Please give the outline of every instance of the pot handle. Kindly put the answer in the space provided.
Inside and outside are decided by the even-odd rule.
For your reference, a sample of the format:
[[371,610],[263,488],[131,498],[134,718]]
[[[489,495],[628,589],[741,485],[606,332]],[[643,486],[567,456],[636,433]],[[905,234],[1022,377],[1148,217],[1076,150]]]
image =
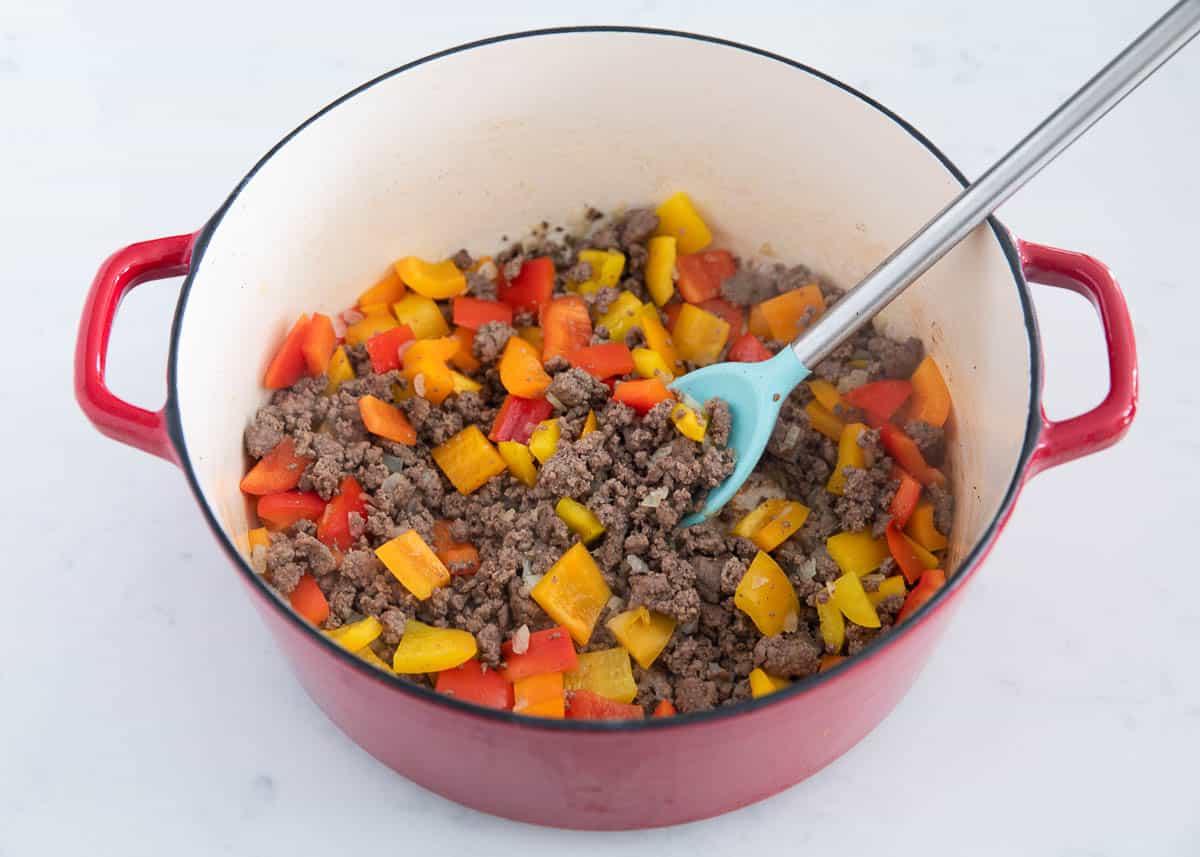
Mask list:
[[108,343],[117,310],[121,301],[130,290],[144,282],[183,275],[189,271],[194,234],[185,234],[133,244],[117,251],[104,262],[97,273],[83,309],[76,346],[75,361],[75,391],[77,400],[84,413],[100,432],[114,439],[178,464],[178,456],[167,430],[164,410],[150,411],[127,402],[112,393],[106,385],[105,372]]
[[1109,365],[1110,387],[1103,401],[1093,409],[1070,419],[1059,421],[1048,420],[1042,408],[1043,427],[1031,462],[1031,476],[1081,456],[1097,452],[1114,444],[1128,431],[1136,411],[1138,391],[1138,371],[1134,331],[1125,300],[1115,278],[1105,264],[1090,256],[1021,240],[1019,248],[1024,274],[1028,281],[1072,290],[1086,297],[1098,311],[1104,332]]

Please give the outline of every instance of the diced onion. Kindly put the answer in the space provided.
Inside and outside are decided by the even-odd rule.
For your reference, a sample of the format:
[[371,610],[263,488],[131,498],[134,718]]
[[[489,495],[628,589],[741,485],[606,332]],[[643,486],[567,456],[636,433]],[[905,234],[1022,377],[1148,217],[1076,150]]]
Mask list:
[[654,508],[658,507],[661,503],[669,495],[669,489],[665,486],[659,486],[649,492],[639,505],[643,507]]
[[530,631],[527,624],[522,624],[514,633],[512,639],[512,649],[513,653],[518,655],[526,653],[528,651],[530,640]]

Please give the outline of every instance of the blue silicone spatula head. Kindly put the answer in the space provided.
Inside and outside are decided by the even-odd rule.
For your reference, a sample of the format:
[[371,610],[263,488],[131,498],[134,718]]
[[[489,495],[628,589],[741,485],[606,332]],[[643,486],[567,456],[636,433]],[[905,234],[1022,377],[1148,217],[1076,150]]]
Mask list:
[[735,453],[735,468],[727,479],[709,491],[703,509],[684,518],[680,525],[686,527],[700,523],[718,513],[741,486],[757,464],[772,434],[782,403],[795,386],[811,373],[790,348],[785,348],[768,361],[755,363],[718,363],[689,373],[673,382],[671,388],[681,395],[701,403],[713,397],[723,399],[731,409],[732,423],[728,445]]

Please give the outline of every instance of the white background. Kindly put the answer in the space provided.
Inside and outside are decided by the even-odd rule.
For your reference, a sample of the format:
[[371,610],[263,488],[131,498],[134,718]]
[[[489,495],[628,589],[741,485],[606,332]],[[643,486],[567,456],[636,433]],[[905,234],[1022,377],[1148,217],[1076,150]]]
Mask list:
[[[597,836],[532,828],[473,813],[421,791],[366,756],[324,719],[289,675],[202,521],[180,475],[166,464],[103,439],[86,424],[70,396],[73,337],[86,286],[100,260],[123,243],[197,229],[259,155],[311,112],[361,81],[433,50],[500,32],[565,23],[631,23],[709,32],[791,55],[863,89],[911,120],[974,176],[1150,21],[1160,4],[1063,0],[754,3],[612,2],[573,9],[570,3],[317,3],[67,3],[5,1],[0,8],[0,272],[5,312],[0,670],[0,855],[329,853],[716,854],[1200,854],[1200,667],[1200,609],[1195,544],[1200,477],[1196,340],[1200,109],[1200,44],[1182,54],[1001,211],[1019,236],[1099,255],[1121,276],[1137,327],[1144,381],[1140,419],[1121,447],[1035,480],[917,687],[877,731],[833,767],[776,798],[716,820],[660,831]],[[1071,416],[1100,398],[1106,373],[1098,325],[1082,300],[1038,293],[1047,357],[1047,406],[1052,415]],[[178,285],[167,281],[137,291],[119,316],[111,360],[114,389],[146,405],[162,400],[167,333]]]

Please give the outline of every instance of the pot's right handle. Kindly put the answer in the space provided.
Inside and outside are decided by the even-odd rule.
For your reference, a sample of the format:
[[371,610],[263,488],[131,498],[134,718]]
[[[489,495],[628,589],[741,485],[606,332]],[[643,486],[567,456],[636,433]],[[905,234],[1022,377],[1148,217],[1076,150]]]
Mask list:
[[1112,446],[1128,431],[1136,411],[1138,391],[1138,372],[1134,332],[1126,303],[1118,284],[1106,265],[1091,256],[1020,240],[1019,247],[1024,274],[1028,281],[1072,290],[1086,297],[1098,311],[1105,336],[1110,378],[1109,391],[1101,403],[1091,410],[1067,420],[1052,421],[1042,412],[1043,427],[1030,466],[1030,475]]
[[75,387],[76,397],[84,413],[100,432],[117,440],[151,453],[174,463],[179,463],[177,453],[167,433],[164,411],[150,411],[127,402],[114,394],[107,386],[105,375],[108,342],[120,302],[131,289],[143,282],[187,274],[190,264],[195,234],[186,234],[133,244],[117,251],[105,261],[98,271],[86,301],[80,323],[75,356]]

